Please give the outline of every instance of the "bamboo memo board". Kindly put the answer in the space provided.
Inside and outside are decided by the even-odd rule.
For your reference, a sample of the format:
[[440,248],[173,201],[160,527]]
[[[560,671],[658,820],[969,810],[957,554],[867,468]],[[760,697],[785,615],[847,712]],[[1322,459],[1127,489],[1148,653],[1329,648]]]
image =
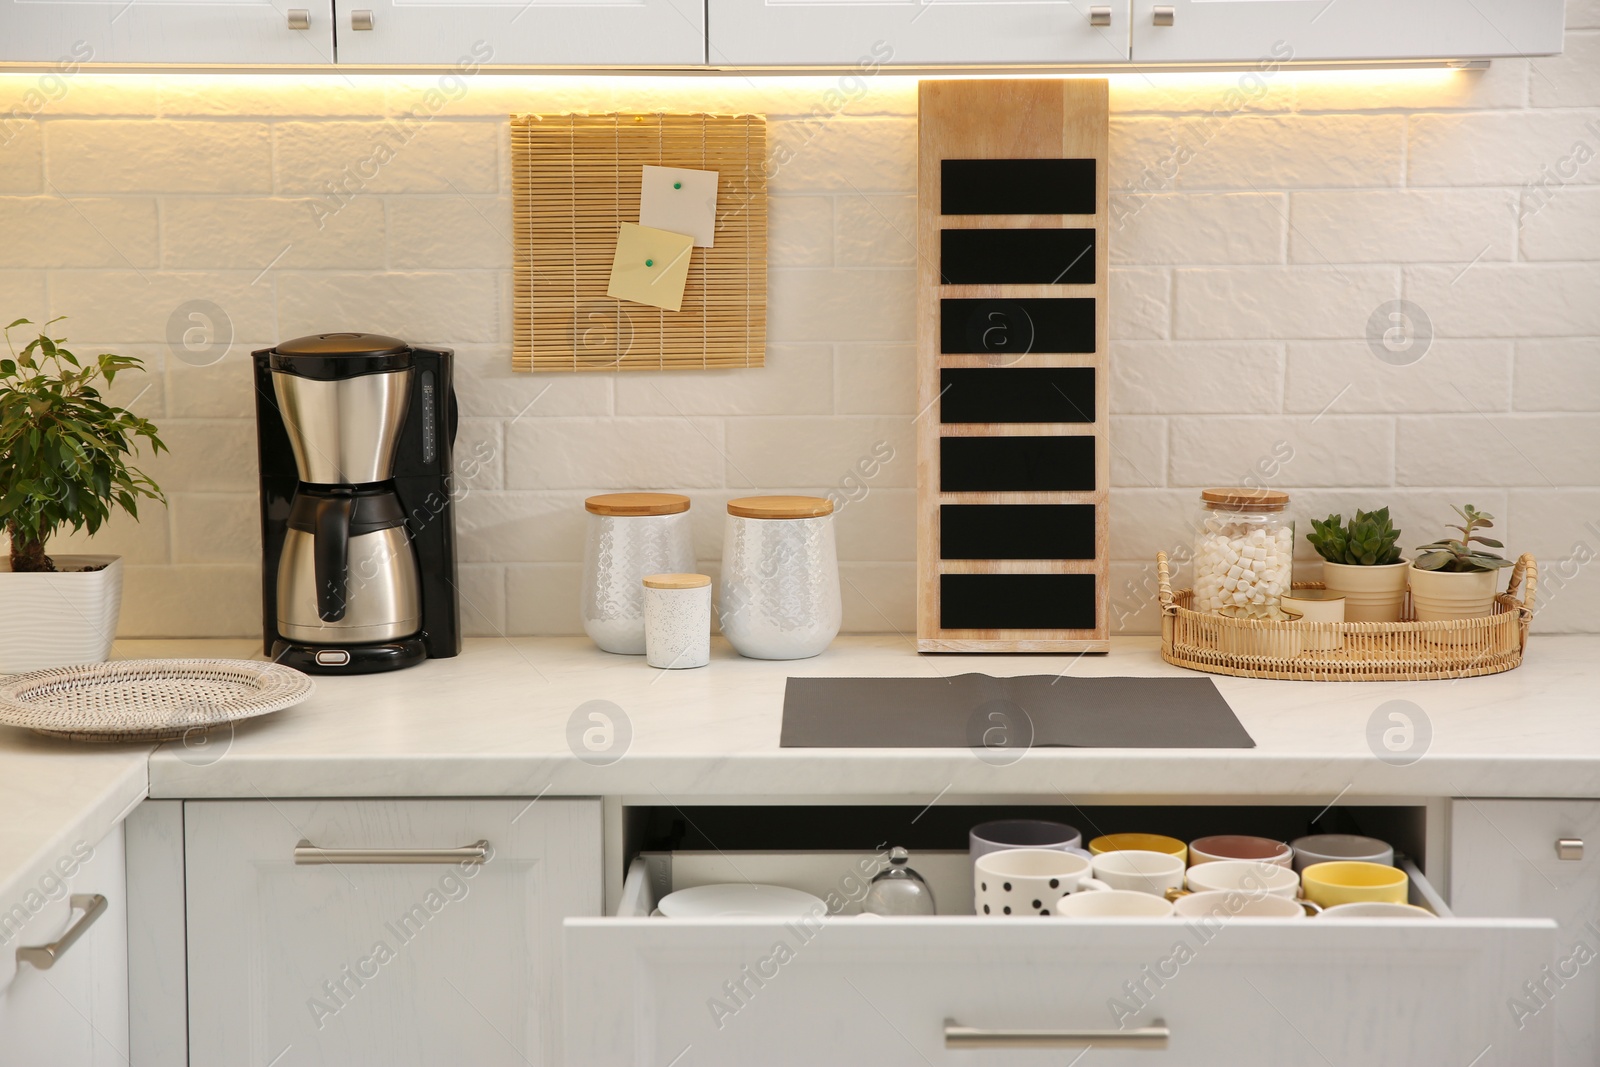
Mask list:
[[919,86],[918,381],[918,446],[918,649],[925,652],[1107,652],[1107,556],[1109,456],[1106,363],[1108,94],[1104,79],[923,81]]
[[[522,371],[554,371],[758,367],[764,365],[767,227],[764,117],[749,115],[609,114],[511,117],[511,135],[515,238],[513,366]],[[619,224],[638,221],[642,168],[646,164],[718,171],[717,225],[714,248],[694,248],[681,309],[676,313],[606,296]]]

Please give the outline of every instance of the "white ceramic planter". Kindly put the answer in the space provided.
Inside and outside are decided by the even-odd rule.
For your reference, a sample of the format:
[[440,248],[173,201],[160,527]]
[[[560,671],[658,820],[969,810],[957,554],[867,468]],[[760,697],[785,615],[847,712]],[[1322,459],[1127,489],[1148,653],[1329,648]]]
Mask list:
[[1409,582],[1417,621],[1443,621],[1478,617],[1490,614],[1498,585],[1498,571],[1455,572],[1420,570],[1413,567],[1409,569]]
[[[0,557],[0,674],[19,674],[42,669],[105,661],[109,657],[117,629],[122,589],[122,563],[119,556],[60,555],[53,557],[59,571],[42,573],[11,573],[9,561]],[[102,570],[88,571],[71,569],[105,564]]]
[[1324,584],[1330,593],[1345,598],[1344,622],[1395,622],[1400,621],[1411,568],[1409,561],[1403,560],[1394,564],[1375,566],[1350,565],[1323,561]]

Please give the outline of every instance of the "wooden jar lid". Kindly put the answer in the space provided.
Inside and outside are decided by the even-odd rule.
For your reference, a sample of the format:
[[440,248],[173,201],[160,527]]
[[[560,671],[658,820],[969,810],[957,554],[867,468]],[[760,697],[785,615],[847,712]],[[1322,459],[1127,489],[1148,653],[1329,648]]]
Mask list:
[[706,575],[690,573],[669,573],[645,576],[642,581],[645,587],[654,589],[675,590],[699,588],[710,585],[711,579]]
[[1239,487],[1205,488],[1201,493],[1202,502],[1222,509],[1248,511],[1277,511],[1286,507],[1290,498],[1285,491]]
[[735,516],[757,519],[787,519],[810,518],[830,515],[833,511],[833,502],[827,498],[807,496],[787,496],[778,495],[748,497],[731,500],[727,506],[728,513]]
[[689,497],[679,494],[638,492],[606,494],[589,497],[585,501],[586,510],[591,513],[606,516],[655,516],[677,514],[688,511],[690,507]]

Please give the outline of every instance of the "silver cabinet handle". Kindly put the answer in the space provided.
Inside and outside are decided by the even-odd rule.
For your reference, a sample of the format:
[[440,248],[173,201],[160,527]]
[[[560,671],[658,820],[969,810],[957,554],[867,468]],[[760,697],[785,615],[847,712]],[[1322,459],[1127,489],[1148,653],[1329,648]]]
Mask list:
[[31,946],[19,947],[16,951],[17,963],[29,963],[41,970],[48,970],[88,929],[107,909],[108,903],[106,896],[96,894],[73,894],[70,898],[71,909],[84,911],[82,917],[75,923],[56,941],[42,946]]
[[301,8],[292,8],[287,10],[287,27],[292,30],[308,30],[310,25],[309,10]]
[[1152,8],[1153,16],[1153,26],[1174,26],[1175,7],[1171,5],[1157,5]]
[[357,9],[351,11],[351,29],[357,31],[369,31],[373,29],[373,12],[369,9]]
[[1083,1029],[1079,1030],[994,1030],[963,1026],[947,1018],[944,1025],[945,1048],[950,1049],[1055,1049],[1091,1045],[1099,1048],[1164,1050],[1168,1047],[1170,1031],[1160,1019],[1149,1026],[1123,1030]]
[[1092,6],[1089,10],[1089,17],[1090,25],[1098,27],[1110,26],[1112,21],[1112,10],[1110,6]]
[[1565,861],[1578,861],[1583,859],[1584,843],[1582,839],[1570,838],[1563,838],[1556,841],[1556,848],[1558,859]]
[[301,839],[294,848],[294,864],[299,865],[359,864],[482,864],[487,862],[490,849],[488,840],[481,840],[469,845],[453,848],[425,849],[369,848],[321,848]]

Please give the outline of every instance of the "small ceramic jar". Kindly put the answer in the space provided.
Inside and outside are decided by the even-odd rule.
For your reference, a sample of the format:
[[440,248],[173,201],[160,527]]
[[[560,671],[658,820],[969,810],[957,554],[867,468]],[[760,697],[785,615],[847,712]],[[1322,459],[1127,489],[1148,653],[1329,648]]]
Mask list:
[[647,663],[652,667],[671,669],[703,667],[709,663],[711,612],[711,578],[702,574],[672,573],[646,576],[642,581],[643,589]]
[[808,658],[820,654],[837,634],[841,623],[841,601],[831,501],[819,497],[769,496],[735,499],[728,504],[722,563],[719,614],[723,633],[739,653],[750,658],[781,660]]
[[695,568],[688,498],[677,494],[647,493],[620,493],[590,497],[584,502],[588,514],[581,610],[585,631],[602,650],[619,654],[642,655],[646,652],[642,578],[651,574],[692,572]]

